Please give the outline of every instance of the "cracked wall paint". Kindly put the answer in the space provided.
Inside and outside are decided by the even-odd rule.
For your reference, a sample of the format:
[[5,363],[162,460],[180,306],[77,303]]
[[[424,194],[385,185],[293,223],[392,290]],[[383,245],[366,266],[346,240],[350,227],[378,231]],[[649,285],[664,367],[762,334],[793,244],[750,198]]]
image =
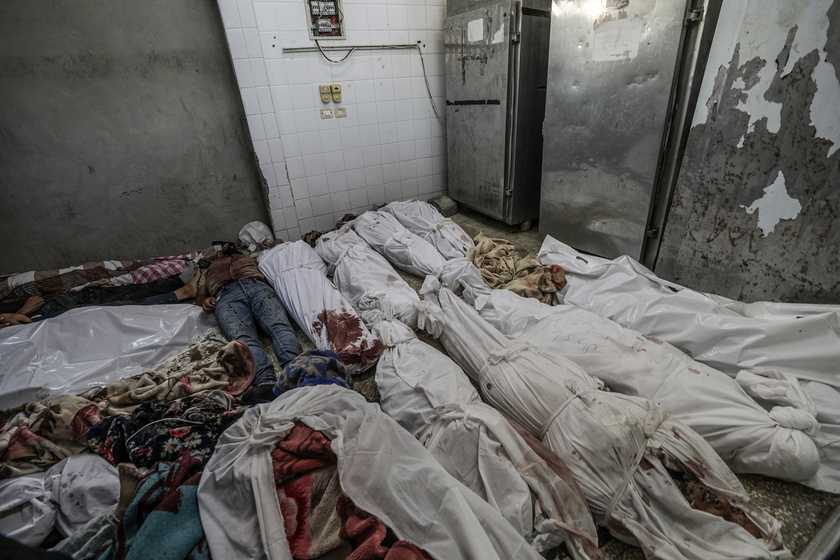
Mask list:
[[705,292],[712,292],[743,301],[771,300],[778,301],[840,303],[840,210],[840,30],[840,0],[816,0],[766,4],[757,0],[729,0],[723,4],[699,98],[655,268],[660,276]]
[[762,230],[764,238],[771,233],[782,219],[795,219],[803,207],[797,199],[790,197],[785,187],[784,175],[779,171],[774,182],[765,189],[765,195],[753,202],[750,206],[742,205],[748,215],[758,211],[758,227]]
[[[836,117],[840,112],[840,84],[836,77],[837,68],[827,59],[825,49],[829,39],[829,19],[827,15],[831,2],[807,0],[792,0],[770,3],[753,0],[727,2],[731,18],[722,18],[715,36],[737,37],[742,51],[748,51],[765,63],[756,76],[753,84],[749,87],[742,80],[732,85],[745,91],[738,107],[750,116],[749,130],[753,130],[757,122],[766,118],[766,128],[771,132],[779,132],[781,105],[767,100],[764,93],[778,71],[776,58],[784,46],[789,29],[794,25],[805,31],[796,35],[782,73],[782,77],[788,75],[796,61],[811,52],[817,51],[820,60],[812,76],[818,88],[810,109],[811,123],[818,130],[816,135],[833,141],[829,156],[840,147],[840,126]],[[716,68],[725,65],[724,54],[727,50],[721,49],[717,56],[709,56],[708,68]],[[696,113],[692,126],[705,122],[708,115],[707,109],[701,106]],[[699,99],[710,99],[712,85],[704,83]],[[734,50],[734,42],[729,51]]]

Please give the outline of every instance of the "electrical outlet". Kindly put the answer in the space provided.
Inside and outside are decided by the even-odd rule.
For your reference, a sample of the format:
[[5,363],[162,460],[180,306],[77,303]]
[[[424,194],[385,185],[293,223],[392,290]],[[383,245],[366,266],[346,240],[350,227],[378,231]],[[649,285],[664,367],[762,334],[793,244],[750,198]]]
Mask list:
[[319,85],[320,96],[323,103],[329,103],[331,99],[331,85]]
[[323,108],[325,109],[320,109],[321,120],[322,119],[330,118],[334,117],[333,110],[329,108]]
[[347,112],[345,107],[336,107],[335,110],[335,117],[338,118],[345,117],[347,116]]
[[336,103],[340,103],[342,98],[341,89],[341,85],[337,84],[332,84],[331,88],[332,96],[332,100]]

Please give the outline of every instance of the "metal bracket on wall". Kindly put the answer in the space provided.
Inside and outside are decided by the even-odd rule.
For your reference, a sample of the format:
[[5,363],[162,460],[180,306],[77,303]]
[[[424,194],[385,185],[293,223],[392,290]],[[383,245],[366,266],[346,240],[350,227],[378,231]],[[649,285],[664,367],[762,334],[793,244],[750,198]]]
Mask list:
[[700,8],[693,8],[688,10],[685,21],[685,24],[698,23],[702,20],[703,14],[703,10]]

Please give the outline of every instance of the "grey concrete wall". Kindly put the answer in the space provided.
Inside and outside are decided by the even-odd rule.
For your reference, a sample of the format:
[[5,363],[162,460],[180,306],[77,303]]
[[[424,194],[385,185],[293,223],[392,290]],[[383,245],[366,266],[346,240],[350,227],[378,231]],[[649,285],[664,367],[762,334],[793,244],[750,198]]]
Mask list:
[[242,224],[252,220],[269,220],[261,182],[233,72],[216,3],[199,0],[151,0],[146,2],[66,0],[45,3],[28,0],[0,1],[0,240],[0,273],[72,265],[91,260],[149,257],[201,249],[214,240],[235,239]]
[[747,301],[761,300],[840,303],[840,79],[840,0],[789,1],[768,3],[758,0],[735,0],[724,2],[698,106],[655,271],[660,276],[700,290]]

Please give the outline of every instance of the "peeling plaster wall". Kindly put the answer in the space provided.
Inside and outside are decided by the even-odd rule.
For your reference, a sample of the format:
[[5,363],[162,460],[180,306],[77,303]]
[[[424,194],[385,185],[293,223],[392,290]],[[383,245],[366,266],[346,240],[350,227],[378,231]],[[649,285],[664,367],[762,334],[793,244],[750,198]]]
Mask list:
[[655,270],[660,276],[704,292],[711,292],[746,301],[761,300],[840,303],[840,70],[840,0],[808,0],[773,2],[756,0],[724,1],[713,45]]
[[216,5],[198,0],[134,2],[125,1],[61,0],[47,4],[26,0],[0,1],[0,240],[0,274],[74,265],[93,260],[142,258],[199,250],[220,239],[235,239],[242,225],[253,220],[269,221],[266,204]]

